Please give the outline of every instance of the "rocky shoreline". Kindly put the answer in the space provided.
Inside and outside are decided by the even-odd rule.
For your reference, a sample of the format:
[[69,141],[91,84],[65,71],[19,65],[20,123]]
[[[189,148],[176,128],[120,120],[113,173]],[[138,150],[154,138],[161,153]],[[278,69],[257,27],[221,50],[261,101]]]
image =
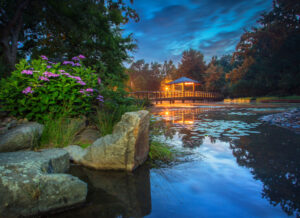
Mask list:
[[264,116],[260,118],[260,120],[271,124],[291,130],[298,134],[300,134],[300,108],[296,108],[285,112],[274,114]]
[[[84,149],[77,145],[62,149],[53,148],[34,151],[29,151],[36,148],[36,141],[42,134],[44,126],[40,124],[32,122],[19,122],[13,119],[6,119],[1,123],[2,131],[0,134],[0,217],[10,217],[27,216],[50,212],[72,207],[85,202],[88,191],[88,185],[76,177],[67,174],[70,164],[70,160],[87,167],[104,170],[115,170],[132,171],[140,165],[147,159],[149,150],[149,131],[150,115],[148,111],[143,110],[135,112],[128,112],[123,115],[120,122],[114,128],[113,134],[98,138],[90,147]],[[9,125],[13,122],[15,125]]]

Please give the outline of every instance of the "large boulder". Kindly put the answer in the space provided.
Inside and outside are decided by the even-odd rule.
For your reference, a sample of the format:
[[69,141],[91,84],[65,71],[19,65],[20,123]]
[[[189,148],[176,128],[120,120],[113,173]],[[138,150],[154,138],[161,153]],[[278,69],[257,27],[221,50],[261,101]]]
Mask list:
[[42,124],[31,122],[29,123],[23,124],[9,130],[4,134],[0,134],[0,152],[9,152],[16,151],[24,149],[30,149],[34,147],[42,133],[43,129],[44,128]]
[[26,216],[61,208],[68,207],[85,201],[87,193],[87,184],[72,175],[62,174],[69,169],[69,155],[64,149],[47,149],[39,152],[27,151],[0,153],[0,217],[5,217]]
[[73,161],[79,164],[97,169],[108,170],[123,170],[132,171],[146,160],[149,152],[149,128],[150,116],[149,112],[145,110],[134,112],[128,112],[123,115],[120,122],[114,127],[113,133],[98,139],[90,146],[86,149],[82,149],[81,147],[74,145],[65,148],[69,153]]

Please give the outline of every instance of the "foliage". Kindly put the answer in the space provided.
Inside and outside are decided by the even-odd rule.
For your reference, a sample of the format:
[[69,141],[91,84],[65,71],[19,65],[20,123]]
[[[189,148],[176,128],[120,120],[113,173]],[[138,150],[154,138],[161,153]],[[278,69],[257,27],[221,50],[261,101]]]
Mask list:
[[[108,0],[99,1],[79,0],[67,0],[63,1],[51,0],[44,1],[38,0],[13,1],[7,0],[2,0],[0,4],[1,11],[0,16],[0,26],[1,56],[5,59],[2,63],[12,69],[17,61],[19,57],[25,57],[25,55],[30,55],[34,58],[42,54],[60,59],[69,58],[79,53],[85,53],[89,58],[87,61],[89,66],[97,66],[97,72],[102,72],[102,76],[104,80],[115,81],[115,76],[120,80],[124,80],[125,74],[121,63],[128,58],[127,51],[134,49],[135,45],[133,44],[131,34],[127,37],[122,36],[121,25],[128,22],[130,18],[138,21],[138,16],[135,11],[131,8],[122,0],[118,1]],[[22,46],[18,46],[20,41]]]
[[178,77],[183,77],[183,76],[199,81],[201,84],[204,80],[204,75],[206,68],[205,62],[204,61],[204,57],[202,53],[198,51],[193,49],[190,49],[183,52],[182,57],[181,63],[179,64],[178,71]]
[[162,66],[159,64],[155,62],[150,63],[150,64],[145,62],[144,60],[139,60],[137,61],[132,63],[127,72],[129,76],[129,86],[132,90],[137,91],[156,91],[160,89],[160,84],[164,77],[166,76],[162,74]]
[[67,61],[60,63],[47,62],[47,57],[43,56],[39,59],[33,60],[30,63],[23,59],[16,65],[16,69],[10,77],[1,80],[0,101],[4,110],[15,116],[43,122],[51,118],[55,119],[59,116],[76,116],[90,112],[93,104],[103,100],[102,96],[99,95],[99,91],[104,87],[100,84],[100,80],[91,68],[86,68],[80,60],[85,56],[74,57],[75,62]]
[[61,116],[55,119],[50,119],[46,121],[44,125],[44,129],[41,137],[40,146],[43,147],[64,147],[72,144],[76,134],[80,127],[81,123],[80,119],[70,119],[63,116]]
[[260,27],[247,32],[242,36],[240,41],[234,54],[234,60],[240,64],[228,74],[227,78],[230,82],[232,96],[245,96],[250,95],[254,96],[271,95],[279,95],[300,94],[300,64],[299,60],[300,54],[300,27],[299,22],[300,4],[294,0],[273,0],[273,10],[268,13],[262,15],[259,21]]
[[205,72],[205,76],[204,79],[205,83],[205,87],[207,91],[212,91],[223,92],[224,90],[223,91],[225,84],[225,76],[223,70],[223,68],[217,65],[215,56],[210,63],[208,67]]
[[113,129],[115,125],[116,124],[120,121],[122,116],[124,113],[134,111],[141,110],[142,108],[141,106],[133,105],[121,105],[113,110],[103,107],[105,108],[99,109],[97,111],[96,116],[92,117],[93,121],[97,127],[100,132],[102,136],[113,133]]
[[149,156],[152,161],[162,161],[160,162],[168,163],[174,160],[174,152],[172,148],[163,143],[156,141],[152,141],[150,145]]

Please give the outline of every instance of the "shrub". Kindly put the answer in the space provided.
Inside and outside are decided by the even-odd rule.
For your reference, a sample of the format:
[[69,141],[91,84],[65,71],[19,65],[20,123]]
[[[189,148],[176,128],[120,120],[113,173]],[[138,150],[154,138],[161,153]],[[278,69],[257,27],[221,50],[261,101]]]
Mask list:
[[16,65],[16,69],[8,79],[2,79],[0,82],[1,87],[0,92],[0,103],[3,109],[12,115],[18,117],[25,117],[30,120],[45,121],[50,117],[55,118],[62,115],[69,116],[76,116],[81,114],[85,114],[91,111],[93,103],[103,102],[103,98],[100,94],[100,90],[104,90],[99,77],[94,73],[92,69],[83,65],[81,59],[85,58],[82,54],[69,61],[65,61],[62,63],[55,63],[48,61],[47,57],[43,56],[39,59],[30,61],[22,60]]

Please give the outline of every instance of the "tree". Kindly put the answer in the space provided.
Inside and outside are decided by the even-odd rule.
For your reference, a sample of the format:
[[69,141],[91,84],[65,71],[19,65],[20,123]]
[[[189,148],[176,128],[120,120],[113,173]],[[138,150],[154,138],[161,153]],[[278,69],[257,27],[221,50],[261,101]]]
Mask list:
[[[0,4],[0,55],[8,69],[12,70],[19,56],[24,58],[27,54],[33,57],[43,54],[61,59],[70,57],[83,53],[89,57],[89,64],[97,65],[98,70],[103,72],[103,78],[107,77],[107,83],[111,78],[113,81],[115,76],[119,76],[121,80],[125,79],[124,69],[122,66],[122,62],[128,59],[127,51],[135,48],[131,36],[127,37],[122,36],[121,24],[126,22],[131,18],[137,21],[138,17],[135,11],[128,6],[121,0],[116,2],[111,0],[67,0],[63,1],[55,0],[22,0],[16,1],[2,0]],[[18,47],[18,42],[23,45]]]
[[162,66],[162,75],[165,79],[169,80],[173,80],[177,79],[178,76],[177,75],[178,72],[177,69],[172,60],[168,60],[170,61],[164,61],[164,64]]
[[217,65],[217,58],[215,57],[213,57],[205,72],[204,80],[205,82],[205,87],[207,91],[213,91],[222,92],[224,91],[225,81],[225,76],[223,70],[223,68]]
[[182,77],[183,76],[196,80],[203,83],[204,79],[204,75],[206,68],[204,60],[204,56],[199,51],[192,49],[190,49],[183,52],[181,63],[179,64],[178,71],[178,76]]
[[159,63],[155,62],[147,63],[143,60],[139,60],[137,61],[132,63],[130,67],[127,71],[130,79],[130,86],[132,90],[137,91],[155,91],[159,90],[160,86],[160,82],[161,82],[164,76],[163,77],[161,66]]
[[260,26],[244,33],[237,47],[233,57],[235,61],[239,63],[237,67],[231,71],[227,77],[230,81],[232,90],[235,95],[239,95],[241,90],[243,90],[243,95],[260,95],[275,94],[279,95],[300,94],[300,64],[299,60],[300,54],[300,26],[299,22],[300,6],[299,1],[291,0],[273,0],[273,9],[269,13],[263,14],[259,20]]

